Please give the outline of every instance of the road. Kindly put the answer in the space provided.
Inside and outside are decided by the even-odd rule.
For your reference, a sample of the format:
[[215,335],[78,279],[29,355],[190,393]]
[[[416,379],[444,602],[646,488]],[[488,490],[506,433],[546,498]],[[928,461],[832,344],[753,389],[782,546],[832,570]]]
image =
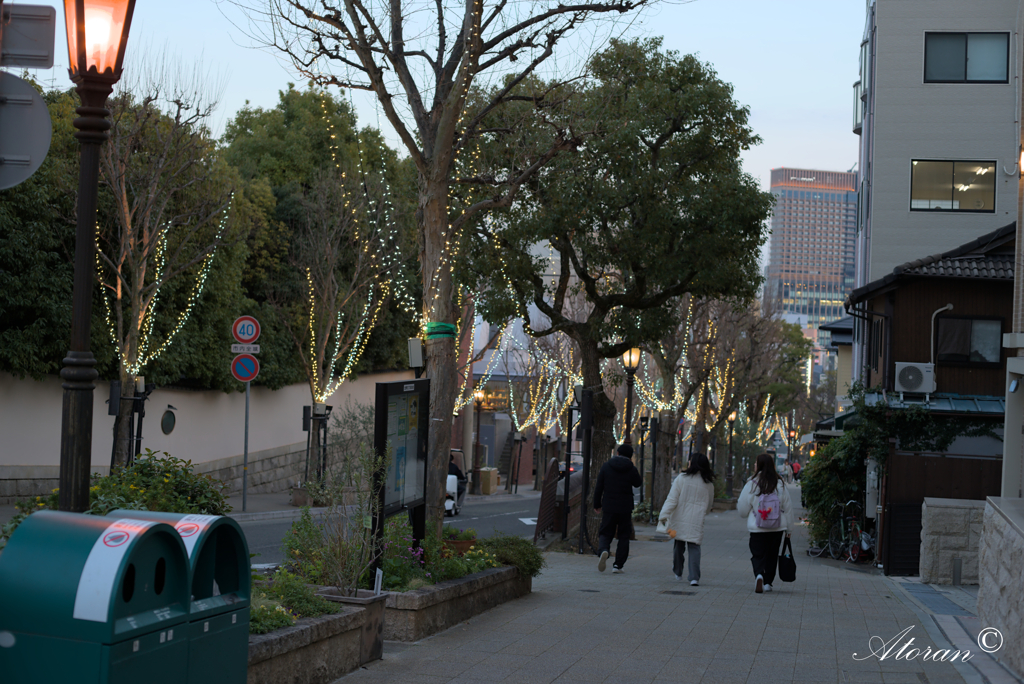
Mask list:
[[[474,528],[480,536],[487,536],[497,531],[515,535],[532,537],[540,499],[531,492],[529,496],[493,501],[468,501],[458,516],[444,518],[444,523],[462,528]],[[284,519],[249,521],[240,523],[248,542],[250,553],[259,554],[253,558],[253,564],[275,564],[283,561],[284,555],[281,542],[291,527],[291,521]]]

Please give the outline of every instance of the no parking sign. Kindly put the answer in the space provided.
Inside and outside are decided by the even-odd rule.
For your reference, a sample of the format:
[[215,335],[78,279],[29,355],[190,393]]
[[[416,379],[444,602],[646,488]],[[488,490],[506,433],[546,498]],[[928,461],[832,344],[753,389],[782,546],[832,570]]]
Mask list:
[[257,377],[260,368],[258,360],[252,354],[239,354],[231,361],[231,371],[236,380],[244,383],[249,382]]

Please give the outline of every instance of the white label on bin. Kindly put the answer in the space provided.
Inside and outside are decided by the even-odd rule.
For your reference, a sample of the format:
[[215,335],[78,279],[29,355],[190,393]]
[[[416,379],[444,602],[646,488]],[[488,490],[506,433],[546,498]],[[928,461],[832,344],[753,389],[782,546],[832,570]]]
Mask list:
[[174,631],[173,629],[169,629],[168,632],[168,641],[174,640],[173,639]]
[[75,619],[99,622],[108,621],[111,597],[118,574],[118,570],[133,538],[156,523],[125,518],[112,522],[97,539],[87,558],[81,574],[77,590],[73,614]]
[[133,643],[133,652],[138,652],[140,647],[140,643],[139,640],[134,640]]
[[186,547],[189,558],[201,533],[201,532],[220,516],[210,515],[186,515],[174,525],[182,539]]

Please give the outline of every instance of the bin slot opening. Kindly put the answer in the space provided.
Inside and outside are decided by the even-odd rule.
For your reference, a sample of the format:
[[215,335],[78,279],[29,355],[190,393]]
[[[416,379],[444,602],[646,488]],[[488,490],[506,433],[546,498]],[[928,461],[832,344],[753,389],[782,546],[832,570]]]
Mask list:
[[193,579],[193,601],[224,595],[232,594],[242,598],[248,598],[248,576],[244,577],[240,569],[247,566],[245,550],[242,541],[233,528],[222,526],[211,531],[210,536],[201,549]]
[[129,564],[125,573],[122,583],[122,597],[125,603],[130,602],[134,594],[135,587],[136,569],[134,564]]
[[158,559],[156,566],[154,582],[154,588],[157,595],[162,594],[165,586],[166,578],[166,559],[162,557]]

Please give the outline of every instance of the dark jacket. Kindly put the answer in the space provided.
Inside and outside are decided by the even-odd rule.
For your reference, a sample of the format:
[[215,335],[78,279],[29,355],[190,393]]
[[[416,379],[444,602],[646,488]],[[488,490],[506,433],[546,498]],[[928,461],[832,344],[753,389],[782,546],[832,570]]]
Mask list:
[[603,465],[599,472],[594,493],[594,506],[609,514],[627,513],[633,510],[634,505],[632,488],[641,486],[641,477],[637,469],[630,459],[616,455]]
[[449,464],[448,475],[455,475],[458,480],[462,480],[466,479],[462,471],[455,465],[454,461],[450,461]]

